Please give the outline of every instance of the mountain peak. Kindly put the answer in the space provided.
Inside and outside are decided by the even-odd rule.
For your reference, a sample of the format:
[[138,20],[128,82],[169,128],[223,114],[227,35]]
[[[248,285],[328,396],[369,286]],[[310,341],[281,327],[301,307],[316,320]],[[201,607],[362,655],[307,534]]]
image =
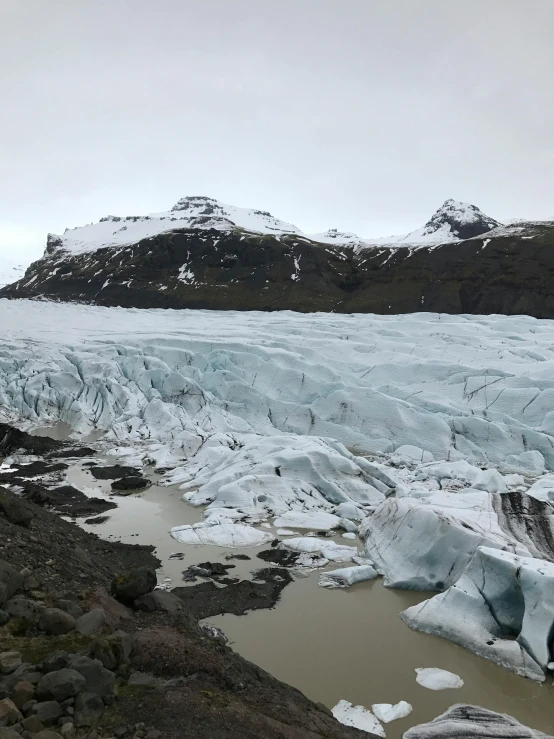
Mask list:
[[436,234],[443,240],[460,239],[465,239],[478,236],[500,226],[499,222],[484,214],[477,206],[449,198],[442,205],[433,215],[421,230],[422,236]]

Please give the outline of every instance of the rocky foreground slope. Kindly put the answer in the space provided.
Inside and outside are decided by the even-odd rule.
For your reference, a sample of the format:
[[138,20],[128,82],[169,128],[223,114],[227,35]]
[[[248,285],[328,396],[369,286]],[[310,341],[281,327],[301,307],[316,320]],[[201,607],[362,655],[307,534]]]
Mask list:
[[524,314],[546,318],[554,317],[554,222],[521,222],[505,227],[473,206],[448,199],[422,228],[407,235],[369,240],[334,230],[310,236],[264,212],[226,206],[209,197],[182,198],[170,211],[147,216],[107,217],[95,224],[68,231],[62,236],[49,235],[45,255],[28,268],[23,278],[0,290],[0,298],[43,298],[121,307],[198,308],[272,311],[277,310],[394,313],[425,311],[482,314]]
[[[28,485],[45,487],[32,466],[16,471],[20,478],[30,474],[32,481],[4,479],[0,485],[0,739],[75,739],[79,738],[158,739],[189,737],[193,739],[260,739],[355,739],[372,735],[338,724],[329,711],[231,651],[218,631],[200,627],[194,605],[209,584],[175,590],[199,594],[193,602],[174,594],[153,589],[157,581],[154,567],[158,564],[151,547],[127,545],[105,541],[60,518],[51,508],[50,500],[37,503],[27,493]],[[62,464],[83,454],[83,448],[30,437],[2,424],[0,428],[0,459],[15,452],[32,453],[38,465]],[[215,612],[220,612],[226,593],[234,587],[223,588]],[[243,610],[261,605],[243,602]],[[12,492],[23,488],[23,495]]]

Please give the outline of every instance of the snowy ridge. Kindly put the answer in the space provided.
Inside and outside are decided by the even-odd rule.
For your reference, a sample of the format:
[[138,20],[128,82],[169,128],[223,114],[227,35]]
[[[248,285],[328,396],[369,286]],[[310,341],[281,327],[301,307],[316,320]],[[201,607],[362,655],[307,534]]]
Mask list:
[[294,235],[314,242],[357,247],[387,245],[425,245],[456,241],[469,236],[487,232],[501,224],[482,213],[476,206],[448,199],[423,227],[406,235],[369,239],[362,238],[353,233],[330,229],[326,232],[310,235],[303,232],[294,225],[278,219],[265,211],[236,207],[205,196],[191,196],[180,199],[169,211],[140,216],[107,216],[96,223],[68,230],[61,236],[50,234],[48,238],[48,253],[57,251],[79,254],[107,247],[118,247],[131,245],[148,238],[178,229],[213,230],[226,231],[240,229],[253,234],[270,234],[277,236]]

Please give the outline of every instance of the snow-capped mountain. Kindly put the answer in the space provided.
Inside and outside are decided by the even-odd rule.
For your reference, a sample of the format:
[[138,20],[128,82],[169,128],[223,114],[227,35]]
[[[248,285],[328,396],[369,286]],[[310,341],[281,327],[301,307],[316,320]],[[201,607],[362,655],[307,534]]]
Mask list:
[[61,236],[48,234],[48,250],[50,254],[60,250],[76,255],[108,247],[126,246],[157,235],[183,229],[229,231],[239,229],[247,233],[280,236],[292,235],[320,243],[359,247],[380,245],[433,244],[455,241],[484,233],[501,224],[487,216],[475,206],[449,199],[445,202],[422,228],[405,235],[375,238],[363,238],[354,233],[338,231],[334,229],[311,235],[303,232],[296,226],[276,218],[266,211],[236,207],[205,196],[190,196],[181,199],[168,211],[141,216],[106,216],[97,223],[68,230]]
[[540,317],[554,316],[554,223],[522,223],[506,226],[485,215],[475,206],[448,199],[422,228],[405,235],[365,240],[355,234],[332,229],[312,236],[264,211],[230,206],[208,197],[193,196],[180,199],[169,211],[143,216],[107,216],[98,223],[68,230],[62,236],[49,235],[44,257],[33,264],[19,281],[0,290],[0,297],[32,297],[131,307],[202,308],[244,310],[278,310],[394,313],[426,311],[457,313],[526,313]]
[[475,205],[447,199],[422,228],[412,232],[403,237],[399,237],[399,242],[420,243],[440,243],[451,242],[479,236],[501,226],[502,224],[486,215]]

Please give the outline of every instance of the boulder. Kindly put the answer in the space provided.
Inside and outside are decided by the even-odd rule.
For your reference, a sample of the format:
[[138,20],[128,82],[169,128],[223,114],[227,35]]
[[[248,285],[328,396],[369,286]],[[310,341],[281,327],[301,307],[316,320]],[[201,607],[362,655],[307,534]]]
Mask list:
[[35,735],[34,739],[62,739],[62,736],[58,733],[54,731],[46,729],[42,730]]
[[83,615],[83,611],[79,605],[75,601],[68,599],[60,599],[55,602],[55,607],[69,614],[77,619]]
[[2,727],[11,726],[19,722],[23,718],[22,715],[12,700],[6,698],[0,701],[0,726]]
[[47,656],[41,664],[41,668],[42,672],[47,673],[59,670],[68,666],[69,662],[69,655],[64,651],[58,651]]
[[41,614],[39,621],[39,627],[48,634],[53,635],[59,635],[67,633],[75,628],[75,619],[71,615],[60,609],[54,608],[46,608]]
[[21,595],[16,595],[4,604],[5,609],[11,618],[15,618],[22,619],[29,624],[35,624],[39,621],[41,612],[44,610],[44,605],[34,600]]
[[162,611],[170,613],[174,613],[183,608],[183,603],[180,598],[167,591],[155,590],[142,596],[135,600],[134,605],[137,610],[148,612],[158,611]]
[[21,739],[20,734],[16,731],[10,728],[0,727],[0,739]]
[[76,699],[75,705],[74,724],[77,728],[96,726],[102,716],[104,709],[104,705],[100,696],[94,693],[85,692],[79,694]]
[[18,652],[10,651],[0,653],[0,674],[9,674],[15,671],[22,663],[21,654]]
[[114,673],[104,668],[101,660],[88,658],[84,655],[73,660],[70,664],[71,669],[77,671],[84,677],[85,681],[84,689],[87,693],[91,693],[99,696],[103,699],[109,698],[114,695],[115,677]]
[[31,733],[35,733],[40,731],[44,728],[42,723],[38,717],[34,715],[30,715],[21,722],[24,730]]
[[114,481],[111,485],[112,491],[125,494],[127,491],[131,492],[137,490],[143,489],[150,487],[151,483],[148,479],[138,476],[130,476],[119,480]]
[[24,680],[18,682],[12,690],[9,697],[17,707],[20,711],[24,705],[35,697],[35,686],[29,682]]
[[157,583],[156,573],[152,567],[144,566],[130,571],[123,575],[116,577],[113,581],[111,587],[112,594],[120,601],[124,603],[131,603],[137,598],[154,590]]
[[106,614],[102,608],[95,608],[77,619],[75,628],[80,633],[87,636],[92,635],[100,631],[106,622]]
[[15,594],[15,592],[23,585],[23,578],[17,570],[8,563],[3,560],[0,560],[0,605],[1,605]]
[[25,503],[12,494],[2,490],[0,493],[0,512],[2,512],[10,523],[21,526],[26,527],[30,526],[34,515]]
[[47,700],[52,699],[61,702],[76,695],[85,685],[85,679],[82,674],[73,669],[68,668],[64,668],[56,671],[50,672],[42,677],[37,686],[37,696],[39,700]]
[[1,609],[0,610],[0,627],[5,625],[10,619],[10,614],[8,614],[5,610]]
[[46,726],[50,726],[55,725],[62,714],[62,710],[60,704],[56,701],[49,700],[51,701],[46,701],[35,703],[31,709],[31,715],[35,716]]

